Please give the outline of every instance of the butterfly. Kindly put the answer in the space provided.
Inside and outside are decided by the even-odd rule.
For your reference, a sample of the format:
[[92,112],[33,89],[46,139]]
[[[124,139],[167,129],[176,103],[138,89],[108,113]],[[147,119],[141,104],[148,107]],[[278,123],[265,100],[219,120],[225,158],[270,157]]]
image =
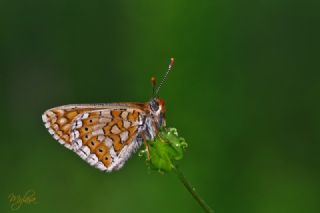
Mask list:
[[153,96],[149,102],[143,103],[133,103],[129,102],[119,103],[93,104],[73,104],[61,106],[49,109],[43,113],[42,118],[45,126],[54,139],[67,148],[73,151],[92,166],[106,172],[110,172],[121,169],[125,163],[139,148],[144,141],[148,154],[148,145],[146,141],[153,141],[161,127],[166,127],[165,112],[165,101],[157,96],[158,92],[171,69],[175,60],[172,57],[167,71],[156,91],[155,88],[155,78],[152,78],[153,90]]

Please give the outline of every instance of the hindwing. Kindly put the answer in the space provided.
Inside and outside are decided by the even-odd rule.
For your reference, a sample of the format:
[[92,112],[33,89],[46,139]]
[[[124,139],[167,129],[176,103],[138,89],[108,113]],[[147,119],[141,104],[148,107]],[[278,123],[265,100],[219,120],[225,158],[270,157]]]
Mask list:
[[126,161],[141,144],[141,138],[138,137],[143,128],[146,113],[143,109],[143,104],[122,104],[120,105],[112,104],[100,105],[70,105],[54,108],[46,111],[42,117],[45,124],[50,134],[60,143],[71,149],[91,165],[103,171],[111,172],[109,171],[120,169]]

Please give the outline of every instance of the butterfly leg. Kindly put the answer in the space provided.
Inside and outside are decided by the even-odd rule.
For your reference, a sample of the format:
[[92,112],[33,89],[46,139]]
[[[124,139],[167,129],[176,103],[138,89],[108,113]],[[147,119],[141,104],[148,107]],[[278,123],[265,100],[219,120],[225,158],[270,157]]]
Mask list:
[[146,148],[147,156],[147,160],[150,160],[150,155],[149,144],[147,142],[146,138],[144,134],[142,134],[142,139],[143,137],[144,144]]

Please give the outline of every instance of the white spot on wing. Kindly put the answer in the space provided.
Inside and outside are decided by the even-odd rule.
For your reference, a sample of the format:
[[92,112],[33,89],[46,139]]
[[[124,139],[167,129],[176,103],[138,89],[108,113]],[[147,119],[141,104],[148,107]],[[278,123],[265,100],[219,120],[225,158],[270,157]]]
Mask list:
[[82,147],[83,144],[81,139],[76,139],[72,141],[72,149],[75,151]]
[[58,140],[59,138],[59,136],[55,134],[53,136],[55,140]]
[[122,142],[125,142],[128,138],[128,131],[125,131],[121,133],[120,136]]
[[71,136],[71,141],[72,141],[79,137],[79,131],[75,130],[73,130]]
[[95,167],[103,171],[104,171],[108,168],[106,167],[105,167],[103,163],[99,161],[95,164]]
[[85,119],[89,117],[89,113],[83,113],[81,117],[83,119]]
[[104,124],[95,124],[97,125],[92,126],[92,130],[96,130],[104,128],[106,125]]
[[103,140],[104,142],[105,136],[104,135],[99,135],[97,139],[102,142]]
[[82,146],[80,149],[79,148],[77,152],[76,152],[82,159],[86,159],[90,153],[90,149],[86,146]]
[[54,133],[54,132],[50,127],[48,130],[51,135],[55,134]]
[[80,120],[76,120],[75,125],[76,128],[78,128],[82,127],[82,121]]
[[48,120],[47,116],[45,115],[47,114],[43,114],[42,117],[43,122],[47,122]]
[[96,155],[94,154],[90,154],[86,160],[86,161],[92,166],[98,162],[98,159]]
[[104,141],[107,147],[110,147],[108,148],[112,147],[113,142],[111,138],[107,137],[106,137]]
[[120,133],[120,130],[117,125],[114,125],[111,129],[111,133],[116,134]]
[[99,130],[96,130],[92,132],[92,136],[103,135],[104,133],[105,132],[101,129],[97,129]]
[[125,120],[123,122],[124,128],[129,128],[130,126],[130,122]]
[[127,111],[123,111],[121,115],[121,116],[123,119],[127,119],[128,112]]
[[111,118],[107,118],[103,117],[99,119],[99,123],[104,123],[105,124],[111,122]]
[[110,110],[103,110],[102,112],[101,110],[101,115],[104,117],[111,117],[111,115]]

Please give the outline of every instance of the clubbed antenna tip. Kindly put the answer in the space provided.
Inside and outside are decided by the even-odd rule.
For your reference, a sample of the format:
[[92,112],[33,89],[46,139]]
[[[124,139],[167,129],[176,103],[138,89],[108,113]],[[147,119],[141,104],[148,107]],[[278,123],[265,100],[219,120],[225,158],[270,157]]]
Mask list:
[[152,88],[153,92],[152,90],[153,97],[155,95],[156,81],[156,77],[152,76],[151,79]]
[[172,58],[174,57],[170,58],[170,62],[169,66],[172,67],[174,63],[174,58]]

